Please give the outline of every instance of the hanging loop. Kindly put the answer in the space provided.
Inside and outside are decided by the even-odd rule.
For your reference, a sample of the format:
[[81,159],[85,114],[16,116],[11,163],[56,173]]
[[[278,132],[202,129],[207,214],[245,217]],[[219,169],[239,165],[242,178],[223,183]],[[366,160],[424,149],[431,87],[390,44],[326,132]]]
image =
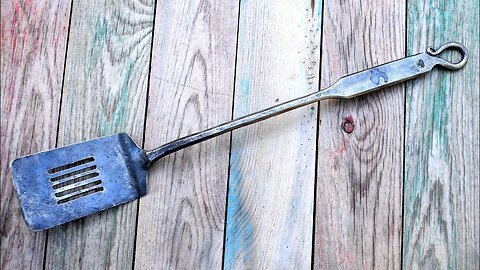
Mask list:
[[[453,70],[457,70],[460,69],[467,63],[468,59],[468,52],[466,48],[461,44],[456,42],[450,42],[443,44],[441,47],[436,50],[432,47],[428,47],[426,51],[429,55],[434,57],[438,62],[437,64],[445,68]],[[458,51],[461,55],[461,60],[455,63],[453,63],[442,58],[438,56],[440,54],[446,50],[450,50],[449,49]]]

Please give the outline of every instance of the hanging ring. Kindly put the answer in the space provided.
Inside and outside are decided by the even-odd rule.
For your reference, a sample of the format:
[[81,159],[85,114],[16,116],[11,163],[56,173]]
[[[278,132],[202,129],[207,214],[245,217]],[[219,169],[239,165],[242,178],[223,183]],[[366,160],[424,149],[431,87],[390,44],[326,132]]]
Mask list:
[[[437,64],[445,68],[453,70],[457,70],[462,68],[467,62],[468,58],[468,52],[466,48],[461,44],[456,42],[450,42],[443,44],[441,47],[436,50],[432,47],[428,47],[426,51],[428,55],[433,56],[438,62]],[[460,53],[462,57],[460,61],[453,63],[442,58],[437,56],[440,54],[444,51],[449,49],[455,50]]]

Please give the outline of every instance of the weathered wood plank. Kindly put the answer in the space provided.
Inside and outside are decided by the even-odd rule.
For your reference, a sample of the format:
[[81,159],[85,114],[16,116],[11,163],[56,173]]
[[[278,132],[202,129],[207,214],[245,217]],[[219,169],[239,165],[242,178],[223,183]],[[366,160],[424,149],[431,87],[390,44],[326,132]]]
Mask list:
[[[71,30],[69,40],[61,110],[58,142],[59,146],[117,132],[128,132],[137,142],[141,143],[143,135],[147,87],[154,8],[153,2],[128,1],[124,2],[91,0],[89,1],[75,1],[72,8]],[[46,269],[60,268],[65,269],[131,269],[133,262],[137,209],[137,202],[133,202],[68,224],[49,231],[46,261]]]
[[28,229],[21,215],[19,205],[12,185],[8,162],[19,156],[36,152],[54,147],[57,129],[57,125],[68,31],[70,8],[70,1],[1,1],[1,160],[1,224],[0,230],[1,238],[0,269],[42,269],[43,263],[45,243],[45,233],[35,233]]
[[[234,77],[236,35],[238,20],[238,2],[229,0],[213,1],[194,0],[184,1],[158,1],[157,6],[145,144],[146,148],[150,149],[175,139],[227,121],[231,118]],[[135,267],[139,269],[220,269],[222,260],[227,177],[228,171],[229,136],[225,135],[167,156],[150,169],[148,191],[147,195],[140,200]]]
[[[320,110],[318,148],[318,174],[316,200],[315,264],[315,269],[397,269],[401,268],[402,183],[403,166],[404,86],[397,86],[348,101],[329,101],[320,103]],[[405,1],[356,1],[351,0],[342,2],[334,1],[326,2],[323,32],[321,86],[325,87],[333,83],[341,76],[403,57],[405,52]]]
[[[308,269],[311,265],[314,196],[317,106],[312,105],[233,132],[230,165],[226,236],[224,265],[226,269]],[[318,83],[321,12],[322,4],[316,1],[241,1],[237,58],[234,116],[238,117],[317,90]]]
[[415,53],[423,51],[427,46],[438,46],[449,41],[462,42],[470,51],[470,59],[466,66],[458,72],[444,71],[437,71],[421,81],[407,84],[406,99],[406,130],[404,216],[403,257],[404,269],[480,269],[480,222],[479,127],[479,41],[479,5],[477,0],[451,1],[421,1],[413,0],[408,2],[407,53]]

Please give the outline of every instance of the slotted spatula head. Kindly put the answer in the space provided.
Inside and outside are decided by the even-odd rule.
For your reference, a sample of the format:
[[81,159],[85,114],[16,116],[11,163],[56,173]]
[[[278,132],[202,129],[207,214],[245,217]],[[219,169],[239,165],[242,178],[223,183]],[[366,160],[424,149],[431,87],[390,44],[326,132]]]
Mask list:
[[127,134],[121,133],[93,140],[19,158],[13,161],[11,165],[14,186],[17,192],[26,222],[33,230],[42,230],[80,218],[111,207],[119,205],[138,198],[146,193],[147,170],[148,162],[145,153]]

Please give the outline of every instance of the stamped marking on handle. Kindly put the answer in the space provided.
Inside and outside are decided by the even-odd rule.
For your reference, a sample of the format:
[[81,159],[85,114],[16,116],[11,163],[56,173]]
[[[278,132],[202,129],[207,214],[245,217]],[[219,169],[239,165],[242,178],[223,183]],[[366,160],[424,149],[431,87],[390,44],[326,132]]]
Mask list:
[[379,85],[380,83],[380,78],[382,78],[385,84],[386,83],[388,82],[388,77],[385,72],[380,71],[378,68],[374,68],[370,70],[370,79],[375,85]]

